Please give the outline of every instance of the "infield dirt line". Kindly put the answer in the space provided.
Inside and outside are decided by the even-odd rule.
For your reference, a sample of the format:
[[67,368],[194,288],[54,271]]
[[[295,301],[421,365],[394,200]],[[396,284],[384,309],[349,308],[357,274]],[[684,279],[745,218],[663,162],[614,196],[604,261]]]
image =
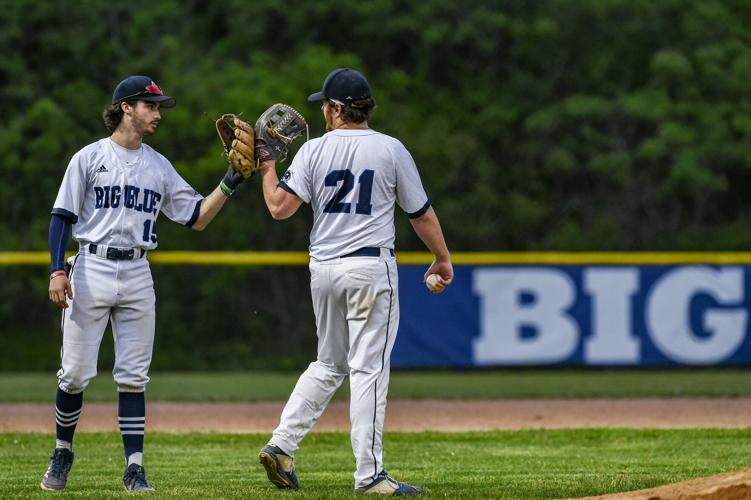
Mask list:
[[[751,426],[751,398],[723,399],[564,399],[481,401],[420,401],[398,400],[389,401],[386,413],[386,431],[460,431],[475,430],[560,429],[590,427],[669,428],[710,427],[726,428]],[[147,427],[152,431],[175,432],[271,432],[278,423],[284,402],[270,401],[249,403],[181,402],[152,401],[147,404]],[[44,403],[0,403],[0,432],[54,432],[54,402]],[[77,429],[83,431],[117,431],[117,403],[86,403]],[[321,431],[349,431],[349,408],[347,402],[336,401],[331,404],[314,429]]]
[[[386,431],[424,431],[511,430],[545,428],[553,429],[599,427],[648,428],[690,428],[697,427],[734,428],[751,427],[751,398],[673,399],[646,399],[639,399],[452,401],[427,400],[423,401],[399,400],[389,401],[386,416]],[[276,427],[284,402],[168,402],[152,401],[147,404],[147,428],[152,431],[175,432],[270,432]],[[0,432],[54,432],[54,403],[0,403]],[[117,403],[92,403],[85,403],[78,431],[117,431]],[[349,431],[348,402],[332,402],[314,429],[320,431]]]

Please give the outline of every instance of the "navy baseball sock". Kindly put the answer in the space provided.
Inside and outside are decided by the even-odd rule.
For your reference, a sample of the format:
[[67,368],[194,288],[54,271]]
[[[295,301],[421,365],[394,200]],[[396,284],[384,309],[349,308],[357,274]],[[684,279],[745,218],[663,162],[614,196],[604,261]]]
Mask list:
[[144,441],[145,419],[145,396],[143,392],[137,393],[119,392],[119,425],[123,441],[127,466],[134,462],[142,466],[142,460]]
[[71,450],[75,429],[81,413],[83,402],[83,393],[73,394],[69,394],[58,387],[56,397],[56,448],[65,448]]

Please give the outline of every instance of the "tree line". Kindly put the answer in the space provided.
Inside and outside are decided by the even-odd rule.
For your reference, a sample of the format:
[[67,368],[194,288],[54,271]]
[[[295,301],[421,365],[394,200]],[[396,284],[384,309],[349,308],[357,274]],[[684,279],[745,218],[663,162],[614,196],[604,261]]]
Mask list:
[[[69,157],[83,146],[107,134],[100,117],[116,83],[129,74],[150,74],[179,104],[164,113],[158,133],[146,141],[169,158],[186,181],[205,194],[217,185],[225,165],[212,123],[221,113],[236,112],[252,121],[273,102],[285,102],[303,112],[314,136],[324,133],[320,110],[304,101],[333,67],[356,67],[369,77],[378,104],[371,127],[399,138],[413,154],[452,251],[597,250],[744,250],[751,246],[751,212],[746,202],[751,178],[751,4],[738,0],[559,0],[498,2],[431,0],[408,2],[399,0],[295,2],[273,0],[208,2],[198,0],[33,2],[0,1],[0,197],[0,237],[4,250],[46,250],[49,213]],[[298,366],[315,351],[305,269],[155,268],[158,308],[156,368]],[[159,231],[160,249],[225,250],[306,250],[311,220],[304,213],[282,223],[270,220],[254,178],[241,187],[209,229],[200,235],[162,219]],[[38,268],[2,268],[0,369],[55,367],[56,315],[46,302],[46,271]],[[422,249],[404,216],[397,216],[397,250]],[[249,303],[256,313],[238,322],[232,311],[245,312]],[[281,328],[287,348],[277,348]]]

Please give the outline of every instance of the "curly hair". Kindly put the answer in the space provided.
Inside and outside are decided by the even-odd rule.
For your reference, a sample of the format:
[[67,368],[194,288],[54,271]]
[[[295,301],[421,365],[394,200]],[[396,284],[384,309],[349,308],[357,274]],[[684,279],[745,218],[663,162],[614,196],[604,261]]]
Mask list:
[[107,107],[103,110],[102,115],[105,127],[112,133],[116,130],[122,120],[124,113],[121,108],[120,103],[114,104]]
[[[120,105],[122,103],[118,103],[112,105],[105,108],[102,114],[103,121],[105,126],[111,134],[115,131],[121,122],[124,115],[124,113]],[[125,101],[132,106],[134,105],[135,101]]]
[[370,120],[371,116],[376,106],[375,100],[372,96],[368,98],[350,102],[344,104],[342,112],[342,119],[348,123],[361,123]]

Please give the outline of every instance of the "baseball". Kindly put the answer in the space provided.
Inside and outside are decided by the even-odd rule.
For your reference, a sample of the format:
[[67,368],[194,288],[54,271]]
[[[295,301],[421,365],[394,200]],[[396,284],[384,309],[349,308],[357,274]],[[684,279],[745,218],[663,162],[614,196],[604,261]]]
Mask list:
[[426,285],[428,289],[432,292],[434,292],[438,289],[440,276],[437,274],[432,274],[427,277],[426,281]]

